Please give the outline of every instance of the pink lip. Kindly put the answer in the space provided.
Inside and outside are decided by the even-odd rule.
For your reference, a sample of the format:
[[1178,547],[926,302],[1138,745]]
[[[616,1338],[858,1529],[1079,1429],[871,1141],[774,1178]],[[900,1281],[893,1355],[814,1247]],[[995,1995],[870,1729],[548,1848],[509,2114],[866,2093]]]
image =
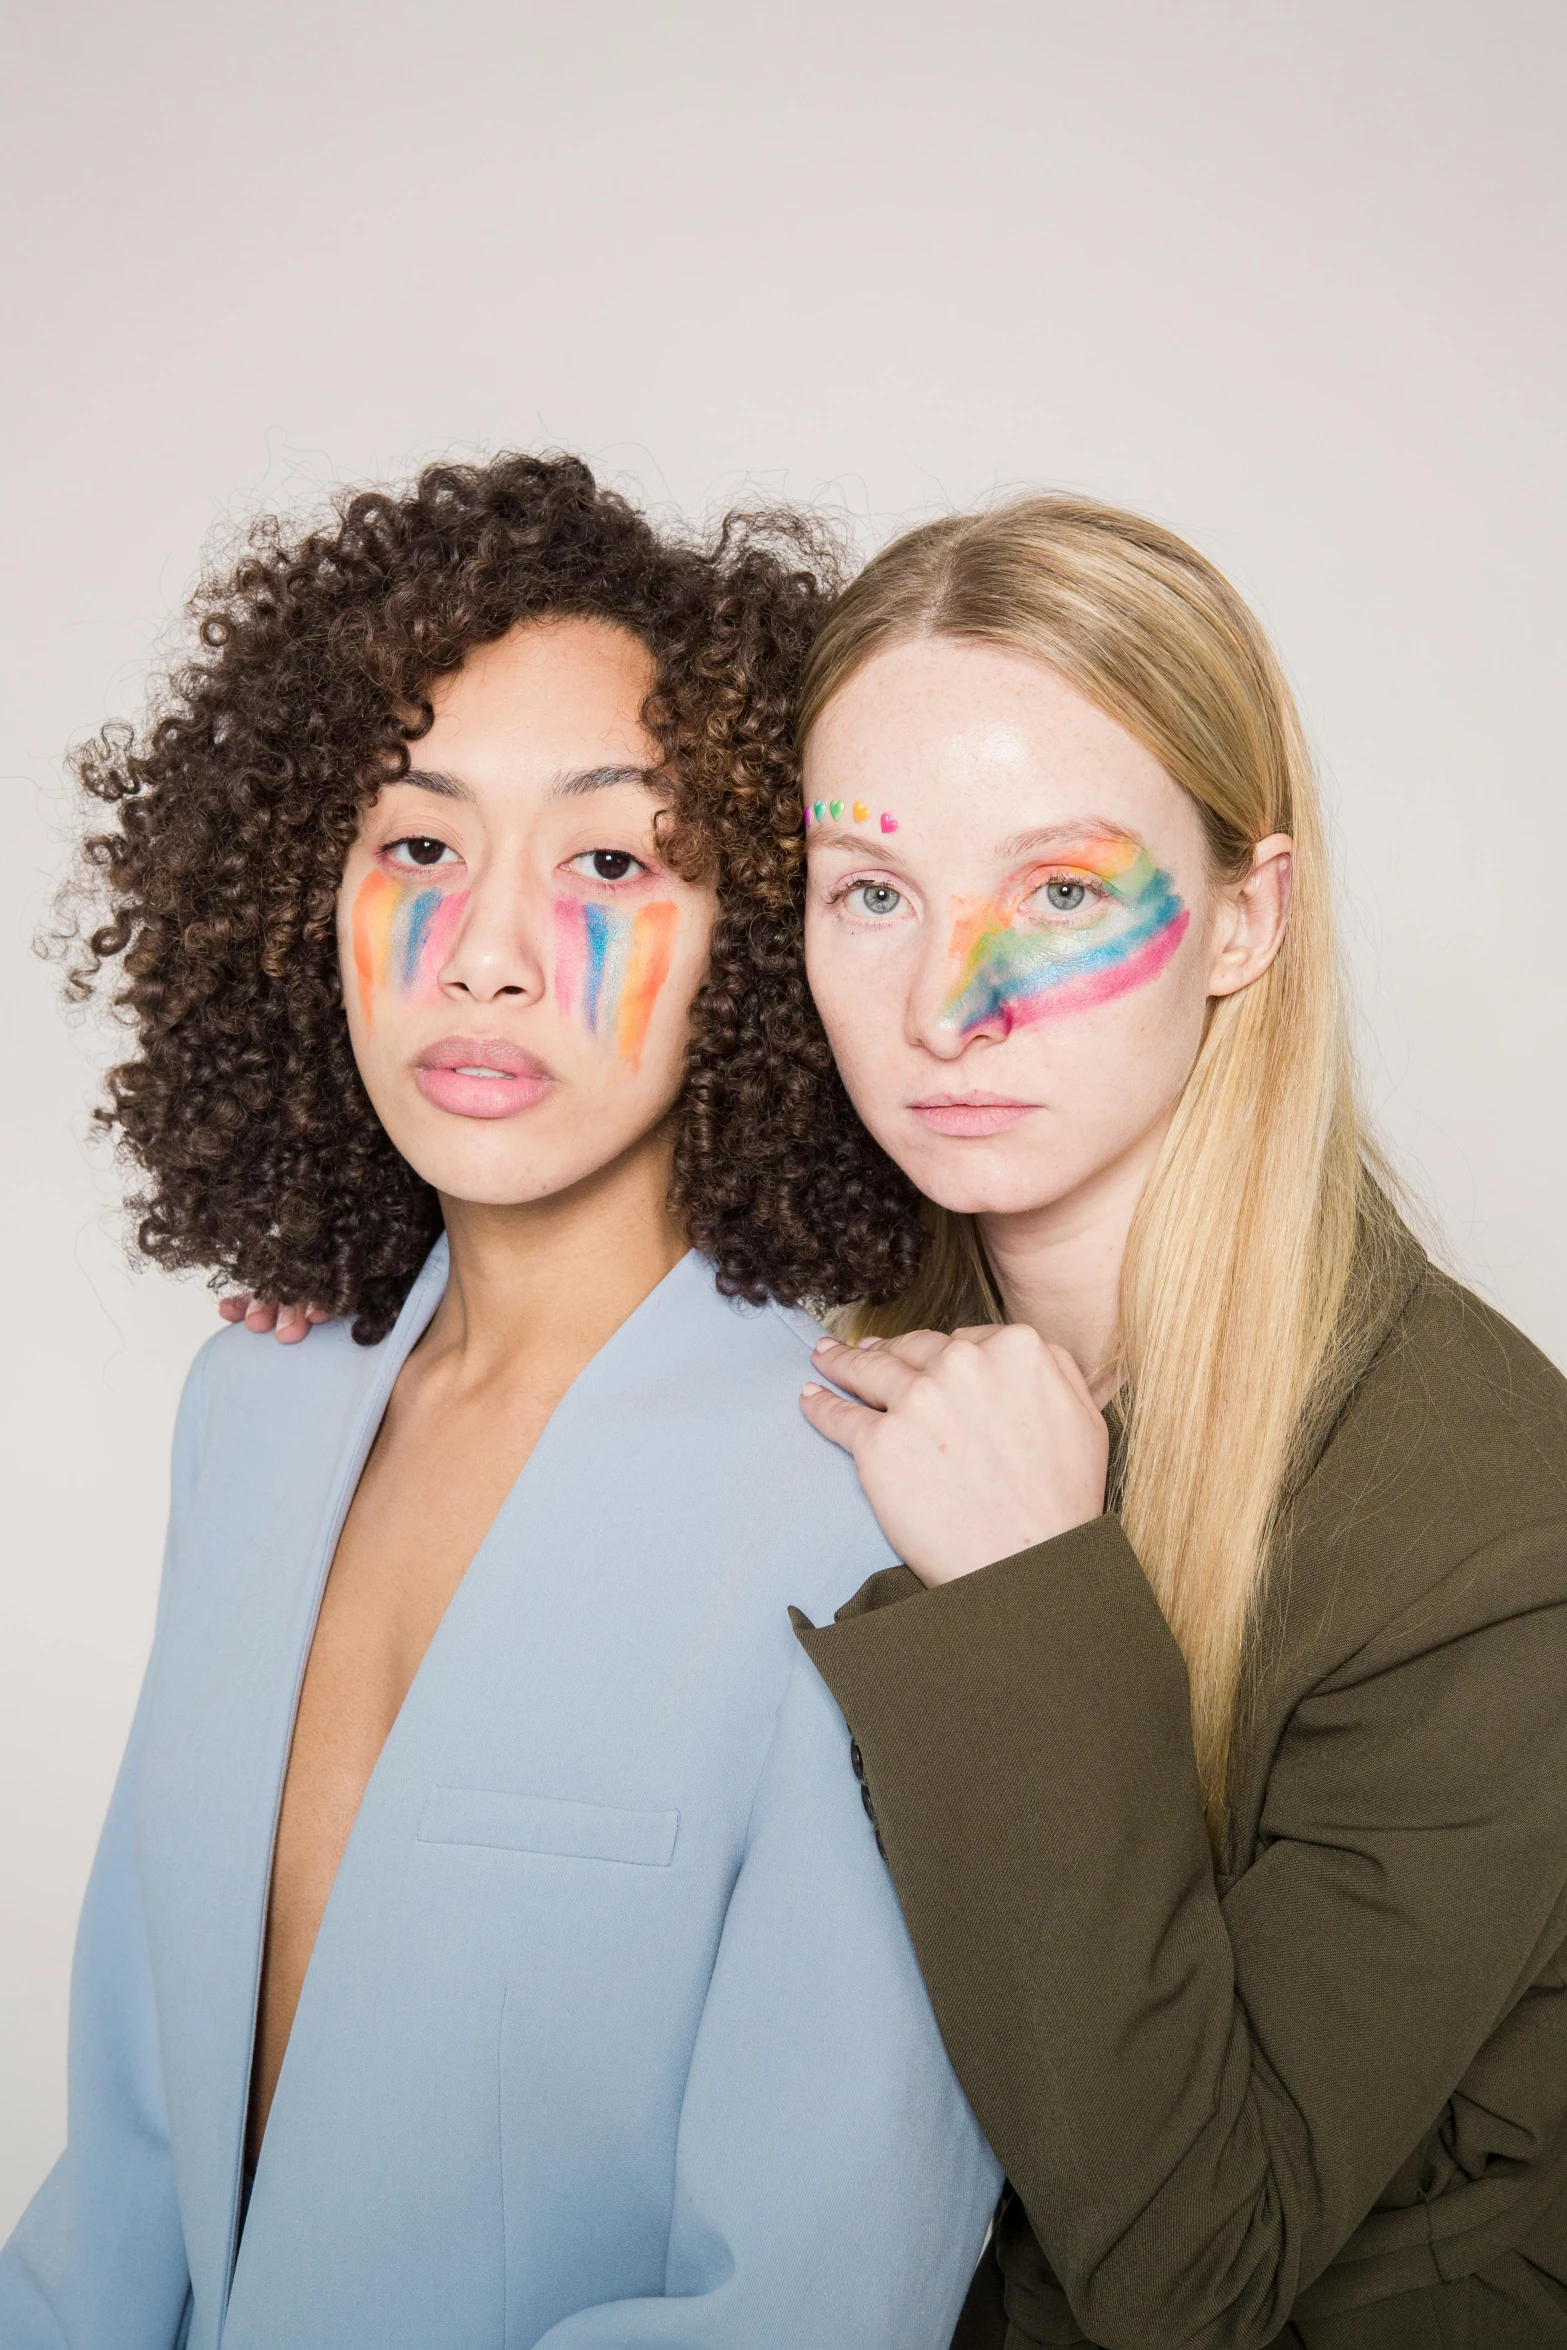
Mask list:
[[984,1137],[1005,1130],[1033,1113],[1039,1105],[1000,1095],[976,1092],[957,1095],[937,1095],[909,1105],[914,1115],[935,1132],[957,1137]]
[[[459,1116],[486,1119],[507,1117],[539,1105],[556,1082],[551,1073],[534,1056],[501,1040],[455,1037],[443,1039],[420,1055],[413,1074],[422,1096],[434,1106]],[[487,1075],[470,1074],[474,1069],[495,1072]]]

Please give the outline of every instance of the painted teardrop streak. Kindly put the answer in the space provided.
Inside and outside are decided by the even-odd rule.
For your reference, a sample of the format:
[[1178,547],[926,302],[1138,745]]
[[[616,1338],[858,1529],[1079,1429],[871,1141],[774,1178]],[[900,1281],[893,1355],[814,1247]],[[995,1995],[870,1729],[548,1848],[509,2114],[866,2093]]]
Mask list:
[[554,988],[560,1009],[580,1017],[593,1036],[613,1037],[617,1052],[634,1066],[638,1066],[658,994],[671,968],[679,910],[667,900],[630,911],[572,899],[556,899],[552,908],[555,945]]
[[[1018,926],[1014,909],[990,900],[959,915],[951,952],[957,973],[941,1012],[942,1023],[966,1033],[999,1021],[1004,1035],[1058,1016],[1103,1004],[1151,981],[1176,953],[1191,919],[1168,874],[1135,841],[1102,839],[1084,843],[1072,863],[1102,879],[1112,896],[1102,921],[1068,930]],[[1105,938],[1098,934],[1117,909],[1131,918]]]
[[384,981],[384,967],[390,939],[391,902],[398,894],[395,885],[376,869],[364,879],[355,897],[352,913],[352,945],[361,1014],[367,1028],[373,1027],[375,994]]
[[665,901],[640,909],[633,920],[631,948],[618,1014],[617,1045],[620,1054],[634,1068],[638,1067],[656,1001],[671,967],[678,928],[678,908]]
[[430,886],[411,888],[377,868],[367,875],[356,896],[352,916],[353,954],[361,1008],[367,1028],[373,1026],[375,996],[394,984],[406,994],[432,983],[447,959],[467,903],[468,892],[449,892]]

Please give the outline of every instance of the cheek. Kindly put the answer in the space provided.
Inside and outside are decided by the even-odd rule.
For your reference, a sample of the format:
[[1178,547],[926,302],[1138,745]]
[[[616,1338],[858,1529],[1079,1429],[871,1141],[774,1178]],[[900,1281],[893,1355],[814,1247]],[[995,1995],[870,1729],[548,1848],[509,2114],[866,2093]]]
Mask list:
[[807,985],[834,1052],[840,1059],[852,1032],[851,1015],[857,1003],[863,1003],[863,985],[857,985],[857,975],[848,967],[846,958],[836,951],[838,940],[834,927],[808,904],[805,931],[805,969]]
[[1182,1096],[1200,1050],[1205,1027],[1205,999],[1183,959],[1154,982],[1080,1016],[1037,1025],[1018,1034],[1015,1046],[1019,1067],[1037,1070],[1044,1094],[1061,1116],[1061,1132],[1085,1168],[1114,1155],[1169,1112]]
[[895,1075],[901,1093],[906,1044],[909,975],[906,965],[895,955],[865,954],[862,940],[849,947],[832,923],[824,923],[814,937],[807,923],[806,978],[831,1049],[858,1110],[873,1116],[878,1093]]
[[354,983],[365,1029],[373,1029],[377,1002],[392,994],[404,996],[431,992],[449,955],[467,903],[467,893],[405,887],[378,870],[369,873],[353,897],[349,926]]
[[657,901],[631,911],[578,900],[558,899],[551,906],[554,954],[553,989],[560,1014],[579,1021],[604,1050],[633,1070],[639,1067],[655,1011],[674,964],[682,926],[680,907],[670,901]]

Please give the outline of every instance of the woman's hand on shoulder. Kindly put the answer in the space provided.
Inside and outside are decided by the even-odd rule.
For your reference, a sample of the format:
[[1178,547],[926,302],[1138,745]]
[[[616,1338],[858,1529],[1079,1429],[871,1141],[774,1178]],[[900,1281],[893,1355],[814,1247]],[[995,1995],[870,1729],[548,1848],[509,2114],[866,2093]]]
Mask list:
[[810,1383],[803,1389],[802,1408],[814,1427],[853,1455],[863,1488],[889,1541],[923,1582],[934,1587],[1088,1522],[1103,1512],[1108,1462],[1108,1429],[1079,1366],[1065,1349],[1048,1344],[1031,1326],[1019,1324],[961,1330],[948,1337],[927,1331],[850,1346],[825,1338],[814,1351],[816,1367],[847,1395]]
[[230,1323],[243,1321],[247,1329],[259,1334],[273,1333],[280,1344],[292,1344],[304,1339],[312,1326],[332,1318],[325,1310],[310,1304],[268,1304],[247,1294],[221,1299],[218,1308],[221,1318]]

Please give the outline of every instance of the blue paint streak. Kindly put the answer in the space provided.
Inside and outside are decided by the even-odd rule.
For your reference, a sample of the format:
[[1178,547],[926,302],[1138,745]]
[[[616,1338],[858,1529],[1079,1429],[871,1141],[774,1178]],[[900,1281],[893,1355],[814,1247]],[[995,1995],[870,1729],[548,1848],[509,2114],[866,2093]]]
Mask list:
[[586,965],[583,981],[583,1015],[591,1033],[597,1034],[600,997],[606,960],[611,936],[612,916],[609,908],[588,902],[583,908],[586,942]]
[[402,986],[409,990],[415,984],[423,941],[431,919],[444,894],[441,890],[431,888],[418,893],[408,906],[402,960]]
[[1162,870],[1139,897],[1137,917],[1127,929],[1091,947],[1073,949],[1071,933],[1011,932],[1000,935],[945,1018],[953,1025],[964,1030],[1003,1015],[1010,1004],[1032,1001],[1056,989],[1124,963],[1181,915],[1183,902]]

